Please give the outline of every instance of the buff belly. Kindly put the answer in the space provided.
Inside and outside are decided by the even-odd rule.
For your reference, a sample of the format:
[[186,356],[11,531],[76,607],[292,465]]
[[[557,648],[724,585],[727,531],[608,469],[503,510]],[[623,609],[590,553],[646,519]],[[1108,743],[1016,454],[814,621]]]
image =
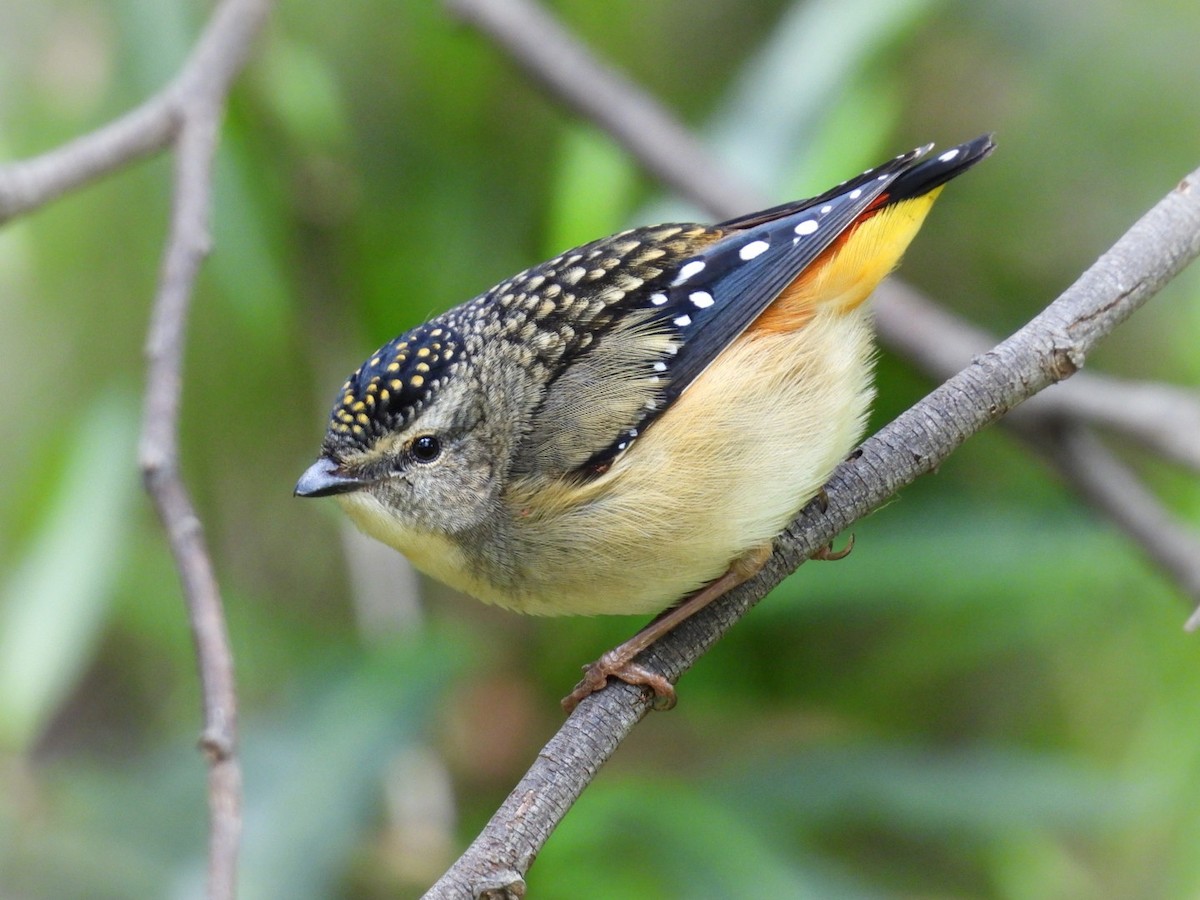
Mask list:
[[817,492],[862,434],[872,393],[870,384],[872,344],[866,313],[860,307],[849,311],[821,310],[798,332],[753,333],[731,346],[593,486],[584,504],[575,491],[557,498],[543,487],[524,499],[515,490],[511,505],[527,513],[512,525],[513,580],[505,585],[458,584],[485,600],[532,615],[657,613],[723,573],[735,558],[772,540]]

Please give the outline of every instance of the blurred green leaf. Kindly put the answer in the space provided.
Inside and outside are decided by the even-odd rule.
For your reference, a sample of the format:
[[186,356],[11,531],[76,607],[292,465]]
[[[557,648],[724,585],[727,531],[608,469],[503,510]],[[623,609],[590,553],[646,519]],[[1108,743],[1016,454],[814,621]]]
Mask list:
[[1128,825],[1145,815],[1160,811],[1161,795],[1153,784],[1132,782],[1088,768],[1072,759],[995,746],[942,750],[883,743],[852,743],[802,749],[783,759],[757,759],[726,779],[722,789],[726,798],[746,808],[809,828],[826,828],[850,825],[888,827],[905,834],[976,840],[993,833],[1021,833],[1033,829],[1066,829],[1076,833],[1106,833]]
[[815,858],[780,845],[777,832],[761,828],[756,815],[726,802],[724,797],[664,775],[651,780],[626,778],[616,782],[602,780],[593,785],[558,829],[530,874],[529,885],[539,896],[580,898],[624,896],[737,897],[744,896],[779,897],[864,898],[876,895],[868,884]]
[[0,589],[0,743],[11,749],[27,750],[90,661],[105,622],[114,575],[121,564],[126,512],[136,488],[134,442],[138,426],[137,409],[128,396],[110,391],[84,410],[74,434],[76,442],[45,507],[44,516],[32,541]]
[[243,895],[253,898],[328,898],[371,819],[370,811],[378,808],[384,770],[400,752],[426,736],[429,718],[451,675],[463,665],[465,648],[452,640],[422,633],[384,648],[370,646],[335,665],[317,667],[289,706],[288,715],[269,727],[248,727],[242,745],[247,791],[242,879]]
[[[848,87],[860,81],[862,71],[881,50],[907,34],[935,5],[934,0],[817,0],[793,3],[763,45],[734,80],[728,96],[707,128],[720,155],[765,191],[771,191],[815,150],[824,123],[842,104]],[[877,126],[872,120],[859,120],[869,129]]]
[[635,171],[628,157],[606,136],[591,127],[575,125],[566,129],[561,139],[560,159],[551,186],[545,254],[550,256],[603,235],[618,231],[628,215],[628,206],[635,184]]
[[265,48],[261,61],[254,67],[262,81],[261,90],[295,140],[312,148],[336,146],[349,139],[349,134],[346,112],[335,76],[328,61],[309,45],[276,33]]

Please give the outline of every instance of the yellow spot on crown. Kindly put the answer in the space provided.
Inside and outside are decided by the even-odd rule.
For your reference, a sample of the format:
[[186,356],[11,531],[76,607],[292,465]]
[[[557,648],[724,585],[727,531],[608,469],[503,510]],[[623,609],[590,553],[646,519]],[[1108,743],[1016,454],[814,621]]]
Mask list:
[[399,391],[403,389],[403,384],[401,380],[395,379],[390,382],[390,386],[392,390]]
[[379,395],[380,401],[386,403],[390,398],[390,393],[386,388],[381,390]]
[[430,366],[426,363],[422,362],[417,364],[415,368],[416,368],[417,372],[424,373],[428,373],[430,370]]
[[424,358],[430,356],[431,350],[427,347],[423,347],[418,350],[417,355],[418,358]]
[[368,416],[364,413],[359,413],[355,418],[357,422],[361,425],[365,425],[369,424],[370,420]]
[[356,402],[350,407],[351,411],[357,413],[362,411],[365,407],[364,401],[360,401]]
[[393,362],[387,366],[387,372],[397,372],[400,368],[400,364],[397,362]]
[[419,375],[413,375],[410,380],[410,385],[415,388],[419,388],[423,385],[425,380],[423,376]]

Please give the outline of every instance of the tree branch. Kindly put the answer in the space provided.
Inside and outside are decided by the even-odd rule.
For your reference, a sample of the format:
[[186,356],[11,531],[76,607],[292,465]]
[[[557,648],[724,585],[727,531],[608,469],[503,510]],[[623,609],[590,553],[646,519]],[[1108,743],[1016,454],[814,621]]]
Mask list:
[[[444,0],[449,10],[487,34],[557,99],[603,127],[650,172],[719,219],[768,205],[767,201],[731,180],[695,137],[629,79],[602,63],[558,21],[532,0]],[[1128,436],[1153,451],[1199,470],[1200,444],[1194,438],[1194,426],[1200,422],[1200,401],[1194,393],[1159,385],[1132,385],[1090,374],[1049,394],[1030,408],[1031,426],[1017,434],[1023,438],[1044,427],[1058,434],[1062,421],[1093,423]],[[875,292],[873,303],[880,342],[901,353],[937,379],[945,378],[996,341],[891,279]],[[1117,497],[1092,504],[1108,517],[1155,562],[1164,562],[1154,544],[1192,544],[1194,554],[1200,558],[1200,544],[1191,533],[1181,530],[1149,490],[1138,491],[1142,522],[1158,522],[1162,533],[1132,528],[1130,516],[1112,516]],[[1047,457],[1070,484],[1081,486],[1074,473],[1097,459],[1070,443]],[[1160,418],[1151,420],[1148,409],[1129,405],[1130,393],[1151,401]],[[1086,480],[1095,488],[1084,495],[1094,500],[1104,491],[1104,480],[1093,472]],[[1200,599],[1187,581],[1174,583],[1197,603]],[[1164,566],[1164,575],[1177,579],[1179,569]]]
[[274,0],[222,0],[177,76],[157,93],[131,111],[104,126],[38,156],[0,166],[0,224],[34,210],[67,193],[80,188],[171,146],[183,125],[186,109],[192,98],[211,93],[224,95],[248,58],[252,44],[262,28]]
[[227,95],[268,18],[273,0],[222,0],[176,78],[156,95],[119,119],[36,158],[0,167],[0,223],[35,209],[60,196],[170,146],[175,150],[172,212],[146,345],[147,381],[139,456],[144,481],[165,529],[181,580],[198,664],[204,711],[201,744],[209,761],[208,790],[210,817],[208,893],[211,898],[233,898],[236,893],[237,855],[241,829],[241,776],[236,754],[236,696],[232,656],[219,590],[200,522],[180,474],[178,439],[184,336],[195,278],[210,246],[209,225],[213,162]]
[[[1013,418],[1033,426],[1056,429],[1065,421],[1080,425],[1095,425],[1115,432],[1168,459],[1200,473],[1200,392],[1161,383],[1129,381],[1101,374],[1086,372],[1030,400]],[[888,335],[888,345],[934,379],[946,379],[972,358],[996,344],[996,337],[945,311],[902,282],[891,278],[876,296],[876,326]]]
[[[651,647],[639,661],[675,681],[742,616],[785,577],[857,519],[882,506],[898,490],[935,467],[969,437],[1045,387],[1073,375],[1096,345],[1200,253],[1200,172],[1199,168],[1141,219],[1058,299],[1011,337],[984,354],[869,439],[853,457],[838,467],[826,487],[827,505],[810,504],[776,542],[774,554],[759,575],[692,618]],[[641,688],[618,682],[584,700],[546,747],[470,848],[425,896],[429,898],[520,897],[524,892],[524,873],[574,800],[649,707],[650,700]]]

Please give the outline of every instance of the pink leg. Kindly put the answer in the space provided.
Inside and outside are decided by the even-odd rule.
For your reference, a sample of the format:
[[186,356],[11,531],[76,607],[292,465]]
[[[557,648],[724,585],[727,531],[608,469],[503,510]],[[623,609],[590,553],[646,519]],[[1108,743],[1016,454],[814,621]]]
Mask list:
[[655,709],[670,709],[675,705],[676,697],[673,685],[663,676],[652,672],[633,661],[636,656],[679,624],[758,572],[770,556],[772,547],[768,544],[747,553],[733,562],[722,576],[655,619],[627,641],[602,655],[598,660],[584,667],[584,677],[572,692],[561,703],[568,714],[587,696],[605,686],[609,677],[615,677],[630,684],[647,686],[655,692]]

